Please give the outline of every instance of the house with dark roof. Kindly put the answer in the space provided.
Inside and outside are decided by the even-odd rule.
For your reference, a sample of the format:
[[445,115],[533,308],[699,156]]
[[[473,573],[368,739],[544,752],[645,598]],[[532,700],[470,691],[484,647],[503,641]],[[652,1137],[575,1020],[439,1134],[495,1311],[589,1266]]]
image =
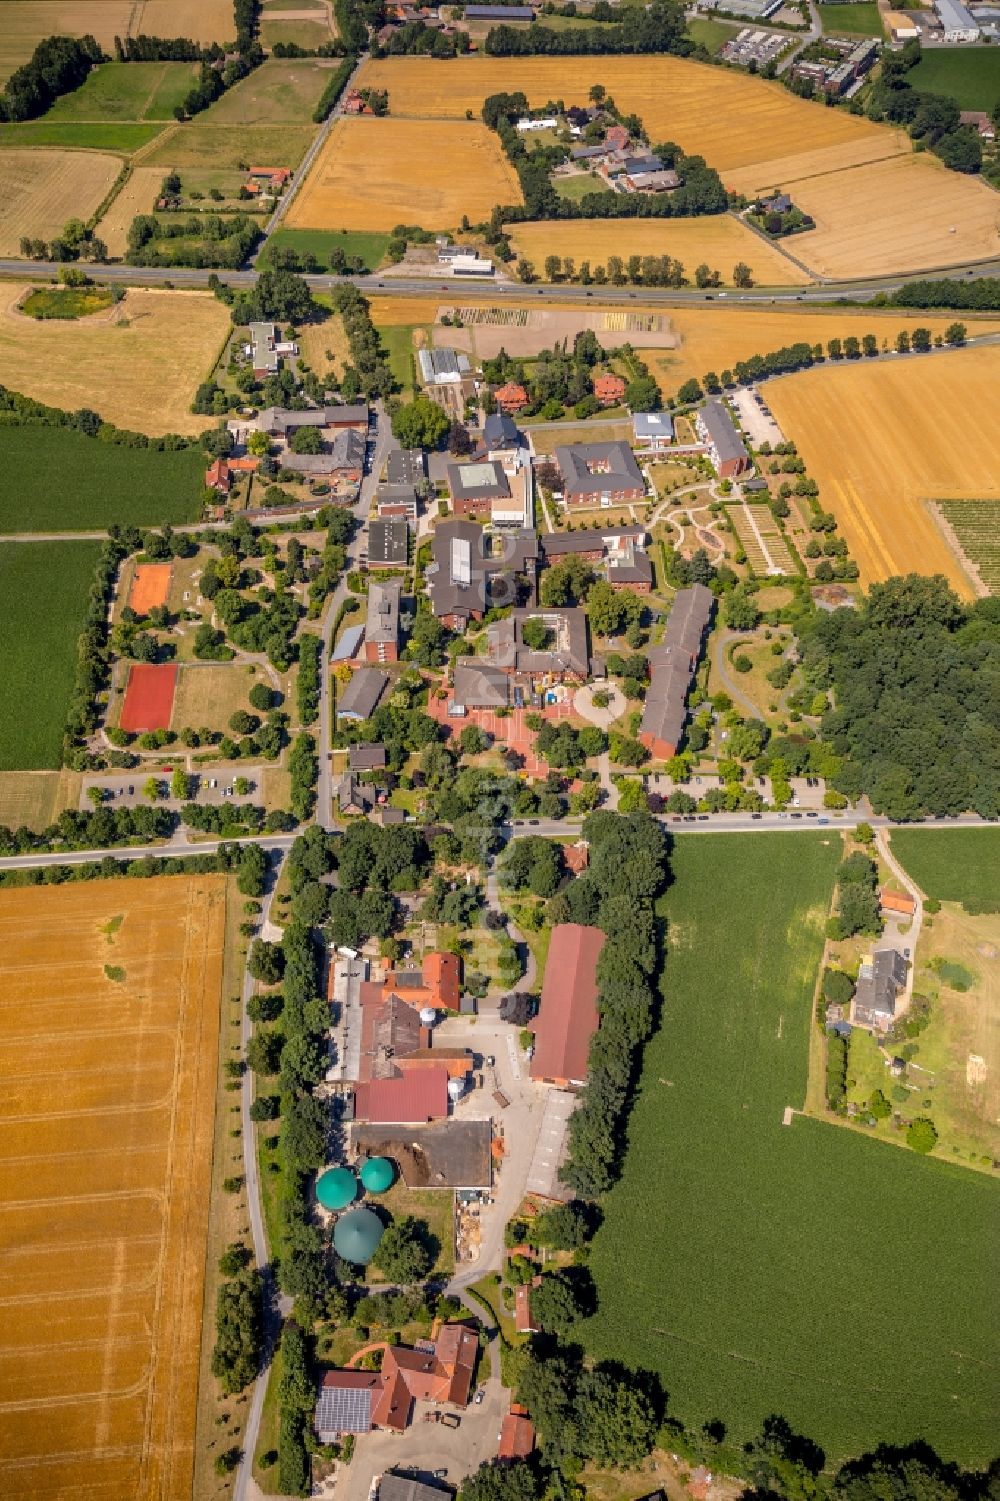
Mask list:
[[426,570],[427,590],[434,615],[450,629],[464,630],[470,620],[480,620],[492,608],[515,604],[520,597],[534,598],[539,543],[533,529],[506,530],[502,536],[488,532],[479,524],[462,520],[440,522],[431,541],[432,559]]
[[726,407],[722,401],[708,401],[703,408],[695,414],[696,428],[706,444],[712,462],[720,478],[736,478],[751,467],[750,457]]
[[331,440],[324,444],[323,451],[317,454],[298,454],[289,449],[282,451],[279,461],[280,467],[309,476],[336,476],[344,483],[359,484],[363,475],[366,445],[365,440],[356,430],[345,428],[334,433]]
[[[528,680],[535,677],[557,680],[573,679],[583,681],[588,677],[590,665],[586,614],[583,609],[560,609],[536,607],[528,609],[513,609],[510,615],[488,626],[486,661],[508,674]],[[546,632],[546,643],[539,648],[524,640],[524,631],[529,621],[538,623]]]
[[863,959],[860,967],[851,1009],[851,1020],[854,1025],[880,1032],[888,1030],[894,1020],[898,996],[906,988],[908,965],[902,954],[895,948],[883,948],[875,951]]
[[401,585],[399,579],[380,581],[372,579],[368,591],[364,649],[366,661],[382,663],[399,661],[399,621]]
[[366,816],[377,806],[378,792],[372,785],[362,782],[355,772],[350,771],[335,785],[334,794],[337,799],[339,813],[344,816],[352,814]]
[[493,666],[480,657],[460,657],[455,660],[453,674],[452,699],[448,710],[458,715],[467,710],[508,708],[510,702],[510,678],[501,668]]
[[410,484],[402,484],[392,485],[386,484],[380,486],[376,493],[376,510],[378,518],[395,519],[404,519],[410,528],[415,528],[419,513],[419,504],[415,488]]
[[628,589],[641,594],[650,593],[653,581],[652,564],[646,552],[646,532],[642,524],[630,527],[563,533],[543,533],[540,538],[540,546],[546,565],[556,565],[569,556],[576,556],[597,564],[605,579],[614,589]]
[[389,1469],[382,1476],[378,1485],[378,1501],[452,1501],[452,1492],[436,1486],[432,1486],[409,1475],[400,1475]]
[[389,674],[374,668],[363,668],[353,673],[350,681],[338,695],[336,717],[360,720],[368,719],[376,709],[389,682]]
[[483,429],[483,443],[488,452],[497,452],[519,448],[521,441],[519,431],[512,417],[507,412],[498,412],[486,416]]
[[564,499],[568,507],[609,506],[643,499],[646,492],[645,482],[628,444],[619,442],[580,444],[556,447],[553,457],[561,476]]
[[640,741],[655,758],[668,759],[676,754],[687,719],[687,698],[712,614],[715,596],[705,586],[697,584],[676,594],[661,644],[648,653],[651,679],[644,704],[639,736]]
[[388,455],[386,462],[386,481],[388,485],[408,485],[416,487],[423,483],[426,478],[426,459],[422,450],[392,449]]
[[454,463],[447,466],[448,487],[455,516],[482,515],[489,512],[494,501],[510,499],[511,492],[508,479],[501,461]]
[[598,985],[596,967],[607,937],[599,928],[575,924],[558,924],[552,928],[539,1011],[533,1023],[534,1047],[530,1068],[531,1079],[565,1088],[578,1088],[585,1083],[590,1042],[600,1023],[597,1005]]
[[399,517],[377,517],[369,522],[368,568],[406,567],[409,555],[409,526],[407,520]]
[[386,749],[384,744],[373,744],[353,744],[349,750],[349,768],[352,772],[361,773],[384,769],[387,763]]

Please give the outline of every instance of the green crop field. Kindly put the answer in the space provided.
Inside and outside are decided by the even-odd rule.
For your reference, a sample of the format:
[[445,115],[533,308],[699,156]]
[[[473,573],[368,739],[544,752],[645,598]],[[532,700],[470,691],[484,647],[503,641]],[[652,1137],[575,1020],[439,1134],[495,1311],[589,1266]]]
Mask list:
[[[320,60],[285,60],[271,58],[220,97],[205,114],[205,118],[213,125],[311,124],[313,112],[329,79],[329,69]],[[282,162],[274,162],[267,165],[287,165]]]
[[300,254],[314,254],[322,266],[328,266],[330,253],[337,247],[348,257],[360,256],[368,270],[376,270],[383,260],[390,235],[376,232],[298,229],[279,228],[268,240],[262,254],[262,260],[268,261],[274,249],[291,249]]
[[992,595],[1000,595],[1000,500],[942,500],[937,503],[940,512],[954,532],[961,549],[970,563],[974,565],[984,585]]
[[70,429],[37,426],[15,427],[0,425],[0,472],[5,477],[0,493],[0,533],[79,531],[105,528],[116,522],[123,525],[156,525],[197,520],[206,458],[198,448],[167,452],[109,445]]
[[81,87],[58,98],[43,118],[46,123],[158,121],[173,121],[173,109],[181,103],[197,81],[198,67],[195,63],[172,62],[125,63],[108,62],[92,70]]
[[82,628],[87,597],[100,549],[96,542],[0,544],[0,771],[56,768],[60,765],[62,736],[75,667],[77,639]]
[[0,147],[50,147],[87,149],[131,154],[152,141],[165,130],[165,124],[128,122],[114,123],[58,122],[47,119],[9,124],[0,126]]
[[721,1418],[732,1442],[746,1441],[774,1413],[823,1446],[828,1464],[886,1442],[926,1439],[945,1457],[984,1462],[995,1451],[994,1366],[998,1335],[991,1252],[1000,1234],[1000,1187],[991,1179],[800,1116],[784,1127],[783,1110],[803,1105],[812,997],[840,844],[833,836],[786,834],[700,837],[675,841],[672,884],[663,903],[668,933],[662,1025],[646,1049],[622,1179],[608,1197],[590,1261],[599,1297],[599,1311],[580,1331],[590,1353],[658,1374],[669,1397],[669,1412],[690,1426]]
[[884,35],[877,4],[872,0],[867,3],[822,4],[819,9],[824,34],[841,34],[878,37]]
[[939,900],[958,902],[967,905],[970,911],[1000,911],[1000,828],[957,828],[938,830],[913,829],[893,829],[891,836],[892,851],[925,894]]
[[1000,100],[1000,49],[994,46],[925,49],[919,63],[907,74],[907,81],[917,90],[953,97],[962,110],[980,110],[990,112]]

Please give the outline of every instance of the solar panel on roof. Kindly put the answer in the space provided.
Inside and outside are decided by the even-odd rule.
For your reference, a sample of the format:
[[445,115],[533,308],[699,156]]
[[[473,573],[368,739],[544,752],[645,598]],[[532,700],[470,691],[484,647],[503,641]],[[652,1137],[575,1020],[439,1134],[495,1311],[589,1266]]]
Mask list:
[[371,1426],[371,1405],[372,1393],[370,1388],[353,1388],[323,1387],[320,1392],[316,1413],[316,1426],[322,1432],[357,1433],[369,1431]]

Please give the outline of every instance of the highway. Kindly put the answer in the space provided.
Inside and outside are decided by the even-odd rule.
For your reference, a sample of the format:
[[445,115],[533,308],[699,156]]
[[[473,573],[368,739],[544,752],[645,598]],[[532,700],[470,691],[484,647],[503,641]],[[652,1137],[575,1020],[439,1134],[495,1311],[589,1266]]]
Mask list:
[[[306,275],[305,280],[313,290],[327,292],[340,285],[354,285],[367,296],[424,297],[445,294],[451,298],[510,297],[522,302],[536,298],[567,302],[598,300],[602,305],[635,302],[680,307],[716,303],[762,306],[774,305],[793,310],[799,305],[868,300],[876,294],[891,292],[910,282],[941,276],[970,279],[1000,276],[1000,256],[985,262],[956,267],[931,269],[912,274],[856,281],[826,282],[794,289],[759,287],[708,292],[694,288],[618,287],[496,281],[484,278],[455,279],[440,275],[397,277],[375,274],[344,278],[329,274]],[[85,264],[80,268],[96,280],[142,287],[204,288],[213,273],[223,283],[236,289],[254,286],[260,273],[255,269],[213,271],[193,268],[145,268],[111,264]],[[0,259],[0,278],[56,278],[62,268],[60,263],[10,259]]]

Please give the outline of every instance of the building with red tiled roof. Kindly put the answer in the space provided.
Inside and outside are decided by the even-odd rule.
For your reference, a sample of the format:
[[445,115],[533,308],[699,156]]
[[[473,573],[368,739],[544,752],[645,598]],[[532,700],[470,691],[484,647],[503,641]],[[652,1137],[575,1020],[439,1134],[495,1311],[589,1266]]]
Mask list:
[[594,379],[593,388],[595,397],[605,406],[613,406],[622,402],[624,398],[626,389],[626,383],[619,375],[607,373],[598,376]]
[[563,858],[567,869],[574,875],[579,875],[589,867],[589,846],[585,841],[581,840],[573,844],[565,844],[561,846]]
[[624,151],[629,143],[629,132],[625,126],[616,123],[607,129],[603,143],[606,150],[611,151]]
[[533,1426],[524,1409],[513,1403],[509,1412],[503,1417],[497,1459],[503,1461],[511,1461],[529,1457],[535,1448],[535,1439]]
[[540,1276],[535,1276],[529,1284],[520,1284],[515,1289],[515,1329],[517,1333],[524,1334],[539,1332],[540,1327],[534,1320],[531,1313],[530,1302],[531,1289],[540,1285],[542,1280]]
[[552,930],[539,1011],[533,1026],[535,1040],[530,1072],[533,1079],[562,1086],[580,1086],[585,1082],[590,1041],[599,1024],[596,967],[607,936],[600,929],[576,924],[558,924]]
[[403,1433],[410,1422],[414,1400],[463,1407],[468,1404],[478,1349],[476,1333],[464,1324],[447,1323],[442,1326],[435,1341],[420,1342],[419,1347],[385,1346],[380,1372],[337,1370],[326,1372],[319,1388],[315,1417],[316,1429],[322,1443],[334,1442],[340,1434],[366,1432],[376,1428]]
[[378,1078],[357,1084],[355,1091],[355,1119],[374,1124],[425,1124],[433,1120],[445,1118],[448,1113],[448,1068],[443,1064],[437,1067],[408,1070],[393,1078]]
[[509,414],[516,414],[525,408],[529,403],[528,395],[524,387],[518,383],[511,381],[498,388],[493,394],[497,405],[500,410]]
[[908,893],[895,891],[885,888],[880,889],[880,905],[883,910],[907,916],[913,916],[916,909],[916,902]]
[[227,496],[231,487],[230,466],[224,458],[218,458],[210,465],[205,474],[205,487],[215,489],[220,495]]

